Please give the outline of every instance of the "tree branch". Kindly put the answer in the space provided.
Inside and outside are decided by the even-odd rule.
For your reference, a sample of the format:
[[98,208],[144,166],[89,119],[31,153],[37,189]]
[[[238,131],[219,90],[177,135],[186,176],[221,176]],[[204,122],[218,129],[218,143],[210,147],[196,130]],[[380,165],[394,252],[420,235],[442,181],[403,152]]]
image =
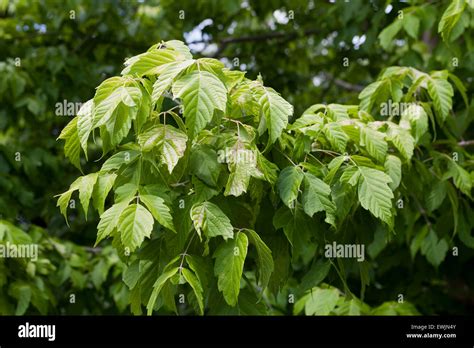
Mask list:
[[329,73],[325,72],[323,74],[325,78],[330,80],[334,82],[334,84],[340,87],[350,91],[359,92],[363,90],[364,86],[356,84],[352,84],[348,82],[338,78],[334,78],[334,76]]
[[464,147],[470,146],[474,145],[474,140],[461,140],[463,141],[459,141],[458,144],[459,146]]
[[101,253],[102,249],[101,247],[97,247],[93,248],[94,247],[83,246],[83,249],[88,252],[95,254]]
[[364,88],[365,87],[360,85],[354,84],[352,84],[343,80],[336,78],[335,80],[334,78],[334,83],[338,86],[344,88],[344,89],[356,92],[361,92]]
[[454,146],[456,145],[462,147],[466,147],[474,145],[474,140],[460,140],[460,141],[456,143],[456,140],[439,140],[435,142],[434,141],[433,145],[439,145],[437,146],[448,145]]
[[260,41],[264,41],[273,39],[284,38],[288,39],[289,38],[295,38],[299,36],[303,37],[311,35],[316,33],[319,31],[316,29],[309,29],[301,33],[297,31],[291,32],[273,32],[260,34],[256,35],[252,35],[240,37],[230,37],[222,39],[220,43],[224,44],[244,42]]
[[[295,39],[299,37],[304,37],[312,35],[320,31],[316,29],[309,29],[302,32],[297,31],[289,32],[271,32],[259,34],[237,37],[229,37],[223,38],[217,41],[218,49],[213,56],[215,58],[220,56],[221,54],[229,44],[237,43],[252,42],[265,41],[277,39],[284,39],[288,40]],[[197,40],[195,41],[189,42],[186,44],[193,44],[204,43],[209,44],[213,41],[205,40]]]

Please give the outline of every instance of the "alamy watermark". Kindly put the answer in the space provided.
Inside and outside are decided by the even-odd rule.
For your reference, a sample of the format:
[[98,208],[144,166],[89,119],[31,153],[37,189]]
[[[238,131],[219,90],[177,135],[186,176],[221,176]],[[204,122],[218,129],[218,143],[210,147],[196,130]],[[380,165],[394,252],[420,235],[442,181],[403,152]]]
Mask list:
[[365,244],[337,244],[335,241],[331,244],[325,244],[325,258],[356,258],[358,262],[363,262],[365,259]]
[[68,116],[73,117],[77,115],[83,104],[82,102],[73,102],[65,100],[61,101],[63,102],[57,102],[55,105],[55,115],[58,116]]
[[382,102],[380,105],[380,112],[381,116],[400,116],[404,114],[409,113],[414,117],[419,116],[419,113],[421,113],[421,109],[418,104],[410,102],[411,103],[403,102],[395,102],[390,99],[386,102]]
[[33,261],[37,261],[38,255],[38,244],[13,244],[7,241],[5,244],[0,244],[0,258],[28,258]]
[[50,341],[55,341],[56,334],[56,328],[54,324],[47,324],[41,325],[35,324],[31,324],[27,321],[24,325],[19,325],[18,330],[18,338],[46,338]]
[[257,161],[256,155],[254,151],[249,149],[241,148],[239,149],[227,147],[228,148],[218,150],[217,154],[218,158],[217,159],[219,163],[232,163],[251,164],[255,164]]

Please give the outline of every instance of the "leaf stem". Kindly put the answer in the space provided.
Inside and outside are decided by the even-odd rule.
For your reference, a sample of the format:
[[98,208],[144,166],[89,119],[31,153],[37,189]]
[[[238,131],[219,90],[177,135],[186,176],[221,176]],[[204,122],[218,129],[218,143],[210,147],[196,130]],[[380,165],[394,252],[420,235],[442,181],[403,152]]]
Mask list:
[[184,262],[185,256],[189,255],[187,253],[194,238],[195,234],[194,233],[191,237],[189,242],[185,250],[182,254],[179,254],[182,256],[181,261],[179,267],[179,274],[181,277]]
[[298,167],[300,166],[296,164],[291,158],[281,151],[282,150],[276,149],[293,165],[293,166]]
[[[323,166],[324,166],[324,163],[322,162],[316,157],[310,153],[306,154],[310,156]],[[305,161],[306,163],[306,159],[305,157]]]
[[315,152],[320,152],[328,154],[333,156],[334,157],[338,156],[342,156],[342,154],[334,151],[322,149],[315,149],[310,151]]
[[432,224],[429,220],[425,210],[416,197],[417,196],[412,195],[413,198],[415,202],[418,207],[420,213],[423,217],[428,227],[431,229],[432,225]]

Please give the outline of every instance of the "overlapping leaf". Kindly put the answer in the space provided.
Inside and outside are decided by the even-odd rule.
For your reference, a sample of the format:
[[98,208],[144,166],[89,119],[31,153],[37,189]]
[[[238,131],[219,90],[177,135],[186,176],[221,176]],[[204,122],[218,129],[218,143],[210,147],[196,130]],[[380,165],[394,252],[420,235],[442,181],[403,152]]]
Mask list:
[[228,241],[221,244],[217,249],[213,256],[216,259],[215,262],[214,272],[218,279],[218,288],[223,294],[224,298],[229,305],[234,306],[237,304],[240,288],[240,281],[242,277],[244,263],[247,253],[248,243],[248,239],[245,233],[241,232],[237,232],[234,239]]
[[194,71],[181,77],[173,84],[172,89],[174,97],[182,100],[184,108],[184,116],[186,119],[186,124],[189,130],[189,135],[193,136],[206,127],[211,120],[216,109],[224,111],[226,107],[227,97],[227,90],[225,86],[219,78],[212,74],[206,71]]
[[221,235],[225,240],[234,236],[233,229],[229,219],[222,211],[219,207],[212,203],[208,202],[204,202],[193,206],[191,213],[191,218],[194,224],[194,227],[200,236],[203,230],[204,235],[209,238]]

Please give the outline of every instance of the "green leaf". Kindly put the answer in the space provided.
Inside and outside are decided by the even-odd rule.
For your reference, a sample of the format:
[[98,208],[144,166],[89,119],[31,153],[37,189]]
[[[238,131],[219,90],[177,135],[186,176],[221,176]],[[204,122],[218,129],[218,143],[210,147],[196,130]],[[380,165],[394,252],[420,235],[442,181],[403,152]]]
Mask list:
[[80,159],[80,150],[81,146],[77,128],[78,118],[76,117],[69,122],[59,135],[58,139],[65,139],[64,151],[65,155],[71,162],[74,166],[81,170]]
[[293,106],[284,99],[273,89],[268,87],[261,86],[255,90],[255,94],[261,107],[261,112],[264,117],[265,127],[269,133],[269,143],[272,144],[279,138],[282,132],[287,126],[289,117],[293,115]]
[[412,259],[415,259],[415,257],[418,252],[419,249],[420,251],[421,244],[428,233],[428,225],[423,225],[416,233],[416,234],[412,240],[410,246],[410,254]]
[[[99,127],[107,124],[107,129],[110,135],[116,135],[121,128],[130,121],[135,118],[136,113],[142,97],[142,93],[137,83],[120,77],[113,77],[106,80],[98,87],[93,100],[94,104],[93,127]],[[112,118],[115,112],[116,117]]]
[[278,179],[277,186],[279,193],[280,197],[285,205],[291,208],[298,195],[299,188],[301,184],[304,177],[303,171],[299,168],[294,166],[290,166],[285,168],[281,171]]
[[332,148],[342,153],[345,152],[346,147],[348,139],[348,137],[339,124],[335,122],[331,122],[324,126],[323,131]]
[[[304,211],[301,204],[297,203],[292,211],[286,207],[282,207],[276,211],[273,217],[273,224],[276,229],[282,228],[285,235],[292,248],[292,258],[296,260],[299,256],[303,256],[304,252],[308,251],[308,247],[311,242],[311,237],[313,232],[311,228],[313,221]],[[313,249],[310,246],[309,250]]]
[[134,162],[138,157],[140,155],[140,151],[130,150],[125,151],[121,151],[115,154],[106,160],[102,166],[100,170],[104,172],[108,171],[117,170],[121,168],[125,164],[130,164]]
[[214,75],[206,71],[194,71],[181,77],[173,84],[172,89],[174,97],[182,100],[184,108],[184,116],[186,120],[186,125],[189,130],[189,136],[192,137],[204,128],[211,120],[216,109],[225,111],[227,99],[227,91],[225,85]]
[[384,89],[383,87],[384,81],[379,80],[372,83],[365,87],[360,93],[358,97],[361,101],[360,106],[360,110],[367,111],[365,112],[370,112],[373,105],[380,91]]
[[210,238],[221,235],[226,240],[234,237],[233,228],[229,219],[222,211],[219,207],[212,203],[208,202],[204,202],[193,206],[190,213],[195,228],[198,234],[201,236],[201,229],[207,237]]
[[161,162],[167,165],[168,171],[171,174],[178,161],[183,156],[186,149],[187,135],[175,127],[167,125],[157,125],[149,128],[139,135],[138,142],[144,152],[151,151],[155,151],[159,154]]
[[247,254],[248,242],[247,236],[241,232],[237,232],[234,239],[221,243],[214,254],[215,262],[214,272],[218,279],[218,288],[223,294],[225,301],[231,306],[235,306],[237,303],[238,297],[240,290],[240,281],[242,276],[244,263]]
[[328,105],[327,106],[327,113],[331,118],[332,119],[336,121],[348,120],[350,119],[349,112],[352,111],[357,112],[358,106],[354,105],[348,105],[336,104],[332,103]]
[[243,116],[252,115],[257,116],[260,112],[260,106],[256,98],[252,92],[253,88],[247,79],[237,85],[230,93],[230,97],[231,111],[232,118],[239,118]]
[[225,196],[230,195],[239,196],[247,191],[247,189],[251,176],[260,179],[265,178],[264,174],[257,169],[257,149],[246,148],[242,147],[242,144],[239,139],[232,148],[227,148],[222,152],[226,155],[220,155],[219,161],[223,161],[227,162],[230,173],[224,194]]
[[228,90],[229,91],[231,91],[245,79],[245,72],[241,71],[231,70],[224,68],[222,71],[225,77],[225,83]]
[[224,194],[225,196],[232,195],[237,197],[246,192],[248,187],[251,175],[248,165],[241,163],[236,163],[231,166],[233,170],[232,170],[230,174],[226,185]]
[[81,146],[85,154],[86,160],[88,159],[87,152],[87,142],[90,134],[92,130],[93,118],[93,100],[91,99],[81,106],[80,110],[78,111],[77,118],[77,131]]
[[428,130],[428,117],[425,111],[422,106],[416,104],[412,104],[403,112],[401,117],[400,126],[406,128],[410,128],[411,132],[414,137],[417,143],[421,138]]
[[163,226],[176,233],[176,229],[175,229],[170,208],[165,204],[165,201],[161,197],[153,195],[140,195],[139,198],[146,206],[156,220]]
[[426,197],[426,207],[429,212],[433,212],[434,210],[438,209],[444,200],[447,194],[447,182],[445,181],[437,181],[432,187],[427,196]]
[[194,255],[186,255],[186,261],[188,265],[198,278],[205,292],[208,288],[210,280],[213,278],[212,269],[212,259]]
[[413,155],[414,147],[414,139],[411,135],[408,130],[395,125],[390,125],[387,134],[387,139],[394,145],[407,161],[409,161]]
[[[472,228],[468,217],[472,217],[471,210],[472,210],[467,202],[464,203],[464,209],[457,210],[457,213],[459,221],[458,236],[461,241],[469,248],[474,249],[474,237]],[[456,234],[456,229],[455,232]]]
[[[448,186],[447,191],[448,197],[450,201],[452,209],[453,212],[457,212],[459,208],[459,201],[458,194],[453,185],[449,183]],[[454,229],[454,233],[457,233],[459,221],[459,214],[453,214]]]
[[444,12],[438,25],[438,33],[440,33],[444,41],[450,41],[451,32],[459,20],[466,6],[467,2],[466,0],[453,0]]
[[337,156],[329,162],[328,167],[329,171],[325,177],[325,181],[330,184],[341,166],[344,162],[348,156]]
[[117,176],[116,174],[112,173],[100,173],[97,180],[92,193],[93,203],[94,208],[96,208],[100,215],[103,213],[104,209],[105,200],[113,185]]
[[359,166],[364,166],[379,169],[380,167],[380,165],[376,165],[370,158],[364,156],[356,155],[351,155],[350,158],[355,164]]
[[5,242],[9,242],[12,244],[28,244],[33,242],[29,234],[25,232],[11,223],[5,220],[0,220],[0,240]]
[[127,183],[125,184],[120,186],[115,189],[115,194],[114,198],[116,203],[124,201],[126,202],[130,202],[131,200],[136,198],[136,195],[138,190],[138,186],[134,183]]
[[185,58],[179,52],[169,49],[156,49],[138,55],[131,58],[126,61],[125,64],[126,67],[122,70],[121,75],[136,75],[140,76],[147,75],[155,75],[160,73],[165,65],[180,59],[182,60]]
[[355,298],[353,298],[349,300],[344,300],[343,302],[338,304],[337,308],[334,311],[336,315],[341,315],[356,316],[363,315],[367,314],[370,310],[370,307],[365,304],[359,300]]
[[320,130],[323,124],[323,117],[322,119],[323,114],[319,111],[317,114],[309,113],[304,113],[302,116],[295,120],[296,121],[287,128],[293,130],[298,130],[306,134],[307,130],[318,131]]
[[75,190],[78,190],[82,179],[82,177],[79,177],[70,185],[69,190],[59,195],[58,201],[56,206],[59,206],[61,214],[63,215],[68,225],[67,214],[67,208],[70,203],[70,199],[72,194]]
[[122,212],[118,221],[118,231],[120,232],[123,245],[133,251],[142,244],[145,237],[150,238],[153,227],[153,217],[148,210],[139,204],[131,204],[124,210]]
[[140,260],[136,260],[132,263],[124,270],[122,278],[123,281],[127,286],[130,290],[134,288],[138,281],[140,277]]
[[115,204],[111,207],[101,214],[99,223],[97,227],[98,232],[97,233],[97,237],[95,245],[96,245],[102,240],[110,235],[115,229],[119,221],[120,216],[127,206],[129,202],[121,202]]
[[388,26],[383,30],[381,32],[378,37],[380,41],[381,46],[386,50],[388,50],[391,45],[393,40],[402,27],[402,22],[403,21],[398,18],[396,18],[393,23]]
[[344,169],[344,170],[342,174],[339,179],[341,183],[348,184],[353,185],[351,186],[356,186],[358,182],[360,176],[360,172],[357,166],[349,166]]
[[305,213],[312,217],[316,212],[325,211],[326,213],[326,222],[334,226],[335,224],[335,211],[336,209],[334,203],[330,200],[331,192],[331,188],[324,181],[309,173],[304,173],[304,186],[305,186],[302,197],[303,208]]
[[393,155],[388,155],[385,162],[384,166],[386,172],[392,180],[392,182],[388,184],[392,190],[394,190],[399,186],[402,176],[402,171],[401,169],[402,165],[401,160],[397,157]]
[[119,144],[126,137],[130,130],[132,125],[132,122],[135,118],[137,113],[138,107],[131,109],[122,103],[117,106],[116,112],[114,112],[112,117],[106,122],[104,127],[100,128],[108,134],[108,140],[111,145],[105,146],[108,148],[109,146],[113,148],[115,146]]
[[32,298],[32,288],[29,284],[22,282],[19,281],[12,283],[9,290],[9,294],[18,300],[16,308],[14,315],[19,316],[24,315],[30,305]]
[[225,77],[223,73],[223,70],[225,67],[223,63],[217,59],[204,57],[205,58],[201,58],[197,59],[195,66],[198,70],[203,70],[211,73],[214,75],[218,76],[220,79],[225,80]]
[[111,116],[121,101],[121,88],[123,84],[123,80],[119,77],[112,77],[102,82],[97,88],[96,92],[93,99],[94,106],[93,123],[93,127],[95,127],[105,123]]
[[174,50],[178,52],[186,59],[192,59],[192,55],[188,46],[181,41],[179,40],[169,40],[164,43],[165,47],[174,49]]
[[387,232],[383,225],[378,225],[376,229],[372,243],[369,244],[367,249],[369,256],[373,259],[375,259],[380,253],[386,247],[388,243],[386,238]]
[[219,191],[215,189],[210,187],[203,182],[195,176],[192,178],[192,182],[195,193],[194,200],[195,203],[200,203],[209,200],[213,197],[219,194]]
[[162,67],[162,71],[153,85],[152,98],[152,102],[155,103],[162,97],[164,92],[170,89],[173,82],[178,76],[182,72],[188,67],[194,63],[194,60],[188,60],[184,61],[178,61],[166,64]]
[[418,39],[418,33],[420,25],[420,20],[416,15],[412,14],[409,14],[405,15],[402,21],[403,27],[407,34],[414,39]]
[[278,170],[279,170],[278,166],[271,162],[264,156],[258,151],[257,152],[257,168],[259,171],[263,173],[265,180],[271,184],[273,186],[276,182],[278,178]]
[[98,173],[94,173],[81,177],[81,180],[79,184],[79,197],[82,207],[83,205],[84,213],[87,220],[87,216],[90,199],[91,198],[94,186],[98,177]]
[[469,103],[468,98],[466,92],[466,88],[463,83],[457,76],[450,72],[448,74],[449,79],[452,80],[452,81],[460,93],[467,108],[468,106],[469,108]]
[[200,145],[202,146],[193,147],[190,157],[190,162],[189,164],[191,173],[195,175],[200,179],[210,186],[216,186],[217,182],[222,166],[218,161],[218,157],[216,151],[209,146],[205,145]]
[[363,208],[370,211],[374,216],[391,225],[392,221],[392,204],[391,200],[394,196],[393,193],[388,185],[392,180],[389,176],[381,171],[371,168],[359,166],[360,176],[358,190],[358,198]]
[[381,305],[373,309],[370,314],[372,315],[379,316],[396,316],[397,312],[395,306],[399,304],[396,302],[386,302]]
[[310,270],[303,277],[301,283],[301,289],[304,291],[314,287],[320,284],[327,276],[331,267],[331,261],[327,260],[320,259],[312,265]]
[[[370,113],[373,107],[376,106],[378,107],[382,102],[386,102],[388,98],[392,98],[393,102],[398,102],[402,98],[403,94],[402,90],[403,86],[402,82],[397,78],[391,77],[385,77],[380,80],[373,83],[369,85],[359,94],[359,98],[361,101],[359,106],[360,110],[365,112]],[[364,114],[359,112],[359,117]]]
[[365,147],[368,153],[379,162],[383,162],[386,156],[388,145],[385,139],[385,134],[366,126],[360,126],[360,145]]
[[57,201],[57,207],[60,207],[60,211],[62,215],[63,215],[65,219],[67,224],[70,225],[68,224],[67,213],[67,208],[70,202],[71,196],[74,190],[70,190],[72,189],[69,190],[65,192],[60,195]]
[[175,267],[167,271],[160,275],[156,281],[153,286],[153,290],[149,299],[147,306],[147,315],[152,315],[153,311],[157,298],[166,282],[172,277],[176,274],[178,273],[179,267]]
[[[150,117],[152,110],[152,106],[151,97],[146,87],[140,86],[142,96],[138,110],[136,115],[134,118],[134,124],[135,134],[139,134],[143,126]],[[152,83],[147,80],[142,80],[142,84],[148,85]]]
[[325,289],[317,288],[316,290],[312,291],[307,300],[305,306],[305,315],[329,315],[333,311],[336,306],[337,302],[339,298],[339,291],[336,289]]
[[430,230],[428,234],[423,240],[421,247],[421,252],[427,259],[431,264],[437,268],[445,258],[448,250],[448,243],[443,239],[438,239],[438,237],[434,231]]
[[83,208],[86,219],[87,219],[87,215],[90,199],[92,195],[93,189],[99,174],[100,173],[92,173],[85,176],[82,176],[75,180],[70,186],[69,190],[60,195],[57,204],[60,208],[60,210],[67,222],[67,208],[72,194],[75,190],[79,190],[79,197],[81,204]]
[[447,71],[440,71],[442,72],[437,72],[431,75],[427,80],[428,93],[433,101],[435,111],[441,122],[444,122],[449,114],[449,113],[452,108],[452,98],[454,94],[453,89],[451,85],[447,80]]
[[203,293],[203,289],[201,284],[198,278],[189,270],[185,268],[182,269],[182,274],[187,283],[191,286],[193,290],[199,305],[200,313],[202,315],[204,314]]
[[469,173],[462,167],[455,162],[450,160],[449,165],[449,174],[452,175],[455,186],[465,194],[469,197],[471,197],[471,193],[473,181]]
[[261,287],[262,291],[266,288],[270,279],[271,275],[274,270],[274,264],[271,251],[261,238],[255,231],[248,229],[243,230],[247,235],[250,242],[252,244],[256,247],[258,257],[257,261],[258,269],[258,285]]

